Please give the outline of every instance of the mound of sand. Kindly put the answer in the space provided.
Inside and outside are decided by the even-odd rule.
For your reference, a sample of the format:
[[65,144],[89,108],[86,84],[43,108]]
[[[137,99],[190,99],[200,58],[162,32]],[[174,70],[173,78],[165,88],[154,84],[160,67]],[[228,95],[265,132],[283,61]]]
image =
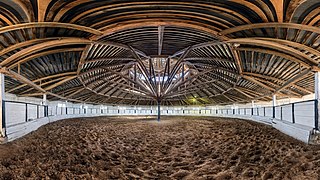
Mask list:
[[287,136],[268,126],[247,121],[230,119],[190,117],[166,117],[159,123],[152,119],[136,118],[112,118],[101,117],[90,119],[86,118],[66,120],[47,125],[21,139],[11,143],[0,146],[0,179],[7,179],[122,179],[251,179],[320,179],[320,151],[318,147],[306,145]]

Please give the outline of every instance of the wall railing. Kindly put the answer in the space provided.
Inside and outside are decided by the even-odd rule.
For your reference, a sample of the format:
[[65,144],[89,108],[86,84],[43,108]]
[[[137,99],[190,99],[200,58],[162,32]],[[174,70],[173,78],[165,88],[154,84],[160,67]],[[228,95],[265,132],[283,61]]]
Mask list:
[[318,102],[315,100],[307,100],[309,101],[304,101],[287,104],[276,106],[259,107],[243,108],[231,108],[217,109],[215,114],[228,115],[253,116],[261,117],[272,118],[292,123],[295,123],[304,125],[318,129],[318,105],[317,107]]
[[6,127],[17,124],[26,122],[45,117],[48,117],[48,107],[49,106],[32,103],[28,103],[15,101],[3,101],[3,119],[5,123]]
[[[207,116],[214,116],[225,115],[237,117],[260,117],[272,119],[276,119],[292,123],[300,124],[318,129],[318,102],[315,100],[292,103],[273,107],[274,106],[258,107],[249,107],[239,108],[234,106],[221,108],[215,107],[162,107],[161,114],[164,115],[176,115]],[[111,106],[96,106],[88,107],[76,105],[78,106],[41,105],[33,103],[29,103],[13,101],[3,101],[3,116],[4,126],[7,127],[13,126],[45,117],[75,115],[79,115],[79,117],[83,115],[107,115],[111,116],[124,115],[157,115],[158,111],[155,107],[135,107],[129,106],[125,107]]]

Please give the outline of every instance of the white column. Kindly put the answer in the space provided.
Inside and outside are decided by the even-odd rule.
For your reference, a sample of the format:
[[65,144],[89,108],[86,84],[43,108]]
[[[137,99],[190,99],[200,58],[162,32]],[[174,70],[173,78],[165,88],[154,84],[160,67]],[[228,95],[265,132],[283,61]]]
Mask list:
[[275,106],[277,105],[276,100],[276,96],[275,93],[272,97],[272,105]]
[[319,72],[315,72],[315,86],[314,84],[315,88],[315,99],[319,100],[320,98],[320,81],[319,83],[320,79],[320,73]]
[[65,107],[64,112],[65,110],[65,115],[69,114],[68,113],[68,101],[66,99],[65,103]]
[[273,113],[273,118],[277,117],[276,116],[276,111],[275,107],[277,103],[276,102],[276,96],[275,93],[272,97]]
[[47,95],[45,94],[43,94],[43,97],[42,104],[45,105],[47,104]]
[[4,106],[4,102],[3,102],[5,99],[5,89],[4,74],[0,73],[0,137],[5,137],[6,135],[5,120],[5,116],[3,115],[6,113],[2,111],[5,111]]
[[253,99],[252,101],[252,108],[256,107],[255,106],[255,103]]
[[320,115],[319,111],[320,107],[319,109],[320,95],[320,74],[319,72],[315,72],[315,85],[314,83],[315,91],[314,89],[315,93],[314,91],[315,95],[315,99],[317,103],[317,105],[315,109],[318,111],[315,118],[315,129],[318,130],[319,122],[318,123],[319,119],[319,113]]

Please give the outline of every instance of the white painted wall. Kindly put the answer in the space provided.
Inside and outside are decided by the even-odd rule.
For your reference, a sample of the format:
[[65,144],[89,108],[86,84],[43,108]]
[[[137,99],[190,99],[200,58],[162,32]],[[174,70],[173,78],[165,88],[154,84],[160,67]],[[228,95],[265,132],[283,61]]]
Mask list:
[[314,109],[314,103],[312,100],[311,102],[301,103],[297,103],[294,108],[295,110],[295,122],[298,124],[300,124],[308,126],[314,127],[314,118],[315,114]]
[[[26,104],[6,102],[6,122],[8,138],[12,140],[22,136],[32,131],[45,124],[58,120],[76,117],[110,116],[125,115],[157,115],[157,106],[108,106],[85,104],[75,104],[63,101],[57,101],[51,102],[47,101],[49,117],[44,117],[44,106],[39,106],[39,114],[37,114],[38,107],[36,106],[42,104],[42,99],[20,97],[10,94],[6,94],[6,100],[30,103],[26,109]],[[203,116],[212,116],[233,117],[259,121],[264,122],[269,122],[273,114],[273,108],[267,103],[269,107],[263,108],[261,107],[261,103],[255,101],[255,106],[252,117],[252,104],[243,105],[221,106],[212,106],[202,107],[192,106],[184,107],[180,106],[174,107],[161,106],[161,113],[163,115]],[[295,126],[301,125],[311,130],[314,126],[314,101],[295,104]],[[282,115],[282,122],[281,126],[291,126],[292,118],[292,105],[282,106],[282,114],[281,111],[281,107],[276,107],[276,119],[280,120]],[[26,110],[28,113],[28,118],[26,123]],[[38,115],[40,119],[36,119]]]
[[286,105],[282,106],[282,120],[290,122],[293,122],[292,109],[292,105],[290,104],[291,105]]

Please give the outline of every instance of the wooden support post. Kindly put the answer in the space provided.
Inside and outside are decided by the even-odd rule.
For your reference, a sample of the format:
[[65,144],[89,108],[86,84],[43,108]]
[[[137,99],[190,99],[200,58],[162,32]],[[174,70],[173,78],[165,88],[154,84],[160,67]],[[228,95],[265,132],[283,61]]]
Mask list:
[[1,110],[0,117],[1,118],[0,123],[0,137],[6,137],[6,129],[5,108],[5,89],[4,74],[2,73],[0,73],[0,107],[1,105],[0,110]]
[[[138,81],[137,80],[137,66],[138,65],[134,64],[134,82]],[[135,88],[135,83],[134,86]]]
[[161,55],[162,53],[163,42],[164,32],[164,26],[159,26],[158,29],[158,55]]
[[182,63],[182,82],[184,82],[185,78],[185,72],[184,63]]

